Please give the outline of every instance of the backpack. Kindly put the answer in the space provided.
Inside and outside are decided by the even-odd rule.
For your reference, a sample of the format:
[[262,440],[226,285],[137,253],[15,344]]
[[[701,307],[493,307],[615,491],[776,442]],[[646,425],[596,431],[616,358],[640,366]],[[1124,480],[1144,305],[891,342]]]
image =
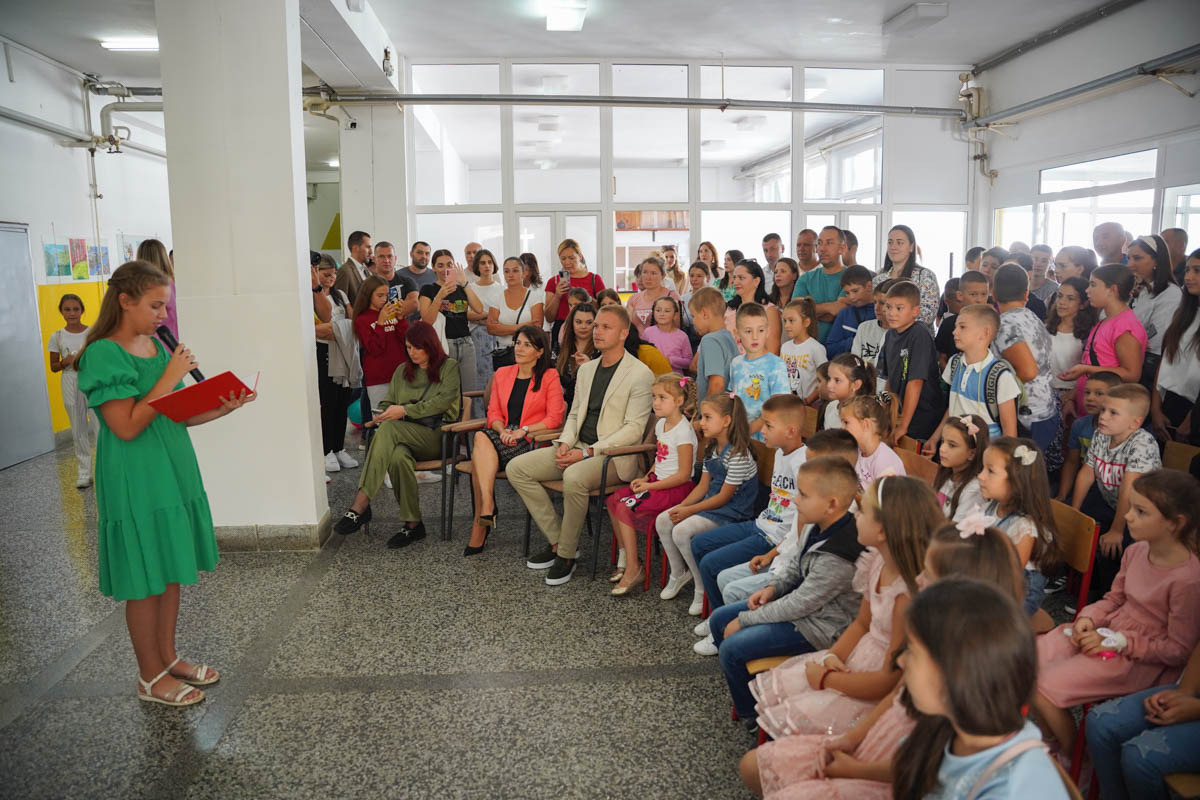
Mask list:
[[[996,424],[1000,423],[998,396],[998,384],[1003,374],[1010,373],[1019,387],[1024,387],[1014,369],[1005,359],[997,357],[988,367],[983,378],[983,387],[984,401],[991,419]],[[950,360],[951,376],[951,391],[959,383],[961,376],[959,371],[963,366],[963,353],[955,353]]]

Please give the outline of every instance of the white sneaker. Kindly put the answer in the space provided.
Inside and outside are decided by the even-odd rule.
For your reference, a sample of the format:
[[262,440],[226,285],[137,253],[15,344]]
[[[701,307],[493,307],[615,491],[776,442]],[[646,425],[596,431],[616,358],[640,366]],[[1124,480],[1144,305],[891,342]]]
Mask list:
[[86,473],[79,473],[77,477],[76,488],[86,488],[91,485],[93,481],[91,475]]
[[341,471],[341,465],[335,454],[331,452],[325,455],[325,471],[328,473]]
[[671,573],[667,584],[660,593],[660,599],[665,600],[670,600],[677,596],[684,586],[693,581],[693,577],[690,571],[678,577]]
[[328,485],[332,481],[331,477],[327,474],[325,476],[325,483]]
[[694,595],[693,600],[688,610],[689,615],[694,616],[699,616],[703,610],[704,596],[703,589],[699,589]]
[[342,468],[353,468],[359,466],[359,462],[353,458],[343,449],[335,454],[336,459]]
[[418,484],[427,484],[438,483],[441,481],[441,477],[439,473],[435,471],[415,471],[415,477]]
[[718,654],[718,648],[715,644],[712,636],[710,635],[698,641],[693,646],[693,650],[698,654],[704,656],[714,656]]
[[693,629],[693,634],[700,637],[710,637],[710,631],[709,622],[706,618],[696,625]]
[[393,488],[392,482],[390,478],[390,474],[385,473],[385,475],[383,483],[385,488],[389,489],[389,490]]

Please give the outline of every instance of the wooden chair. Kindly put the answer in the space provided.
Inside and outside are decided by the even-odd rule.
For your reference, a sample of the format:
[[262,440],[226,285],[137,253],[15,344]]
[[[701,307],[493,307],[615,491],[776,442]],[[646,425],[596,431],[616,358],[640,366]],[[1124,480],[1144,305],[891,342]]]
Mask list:
[[[460,393],[460,421],[443,425],[439,428],[442,434],[440,459],[414,462],[414,471],[437,471],[440,476],[440,500],[439,521],[441,526],[443,539],[448,538],[447,517],[449,510],[449,505],[447,489],[448,465],[456,463],[463,458],[457,447],[457,439],[454,434],[454,428],[466,420],[470,407],[470,399],[484,396],[480,390]],[[365,439],[368,449],[375,432],[375,427],[366,427],[365,432]],[[364,528],[364,533],[370,536],[370,527],[369,522]]]
[[819,419],[819,413],[817,408],[813,407],[807,407],[805,414],[805,418],[802,433],[802,439],[806,442],[817,432]]
[[913,450],[902,448],[895,451],[904,465],[907,475],[918,478],[932,485],[939,469],[938,465],[928,458]]
[[1177,797],[1183,800],[1192,800],[1200,797],[1200,774],[1194,773],[1174,773],[1166,776],[1165,783],[1172,797]]
[[[1094,560],[1099,534],[1099,526],[1094,519],[1059,501],[1051,500],[1051,506],[1059,542],[1066,564],[1082,576],[1076,603],[1077,614],[1086,604],[1094,565]],[[1085,719],[1090,704],[1086,704],[1083,709],[1072,754],[1070,776],[1073,782],[1078,782],[1085,748]]]
[[1200,447],[1190,445],[1175,441],[1170,441],[1166,445],[1163,457],[1163,467],[1189,473],[1192,460],[1197,456],[1200,456]]
[[901,437],[897,444],[898,451],[901,450],[905,450],[920,454],[920,443],[916,440],[906,435]]
[[[590,491],[586,522],[592,542],[592,555],[591,578],[595,579],[598,567],[599,543],[606,514],[604,504],[608,495],[629,484],[619,480],[609,483],[607,479],[607,472],[613,458],[628,455],[642,455],[645,462],[645,457],[655,452],[657,448],[654,430],[657,419],[654,415],[650,414],[645,425],[641,444],[615,448],[603,452],[601,486]],[[560,480],[542,482],[543,487],[552,492],[562,493],[564,483]],[[525,532],[525,551],[527,554],[532,528],[532,519],[527,509]],[[534,438],[536,442],[548,442],[559,434],[540,434]],[[596,522],[592,521],[593,511],[598,518]]]

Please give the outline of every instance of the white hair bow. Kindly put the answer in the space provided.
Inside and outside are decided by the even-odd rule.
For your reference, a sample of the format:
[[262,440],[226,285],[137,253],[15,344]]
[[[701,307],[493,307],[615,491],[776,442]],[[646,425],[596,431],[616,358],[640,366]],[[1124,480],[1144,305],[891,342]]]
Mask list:
[[956,526],[960,534],[961,538],[966,539],[973,535],[983,535],[988,527],[993,524],[994,519],[985,514],[981,509],[977,508],[957,523]]
[[1013,457],[1020,461],[1022,465],[1027,467],[1031,466],[1036,462],[1038,455],[1036,450],[1032,449],[1025,445],[1019,445],[1013,452]]

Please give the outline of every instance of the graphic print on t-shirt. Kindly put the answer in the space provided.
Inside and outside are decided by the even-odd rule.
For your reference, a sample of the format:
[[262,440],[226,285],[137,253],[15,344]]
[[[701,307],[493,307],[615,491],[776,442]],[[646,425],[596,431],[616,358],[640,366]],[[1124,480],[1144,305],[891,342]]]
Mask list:
[[796,482],[794,474],[781,474],[777,473],[773,475],[771,491],[767,505],[761,516],[763,520],[772,523],[782,523],[784,516],[789,508],[793,505],[796,491]]

